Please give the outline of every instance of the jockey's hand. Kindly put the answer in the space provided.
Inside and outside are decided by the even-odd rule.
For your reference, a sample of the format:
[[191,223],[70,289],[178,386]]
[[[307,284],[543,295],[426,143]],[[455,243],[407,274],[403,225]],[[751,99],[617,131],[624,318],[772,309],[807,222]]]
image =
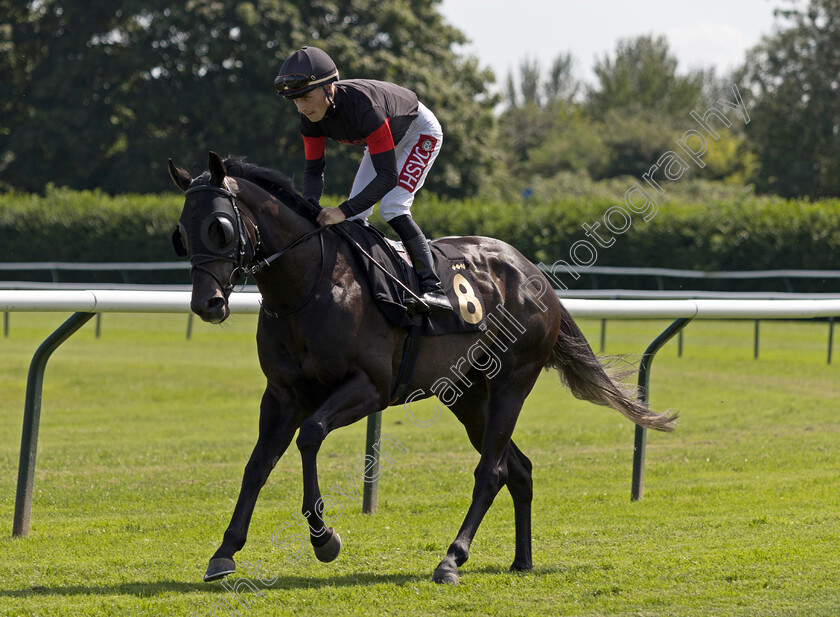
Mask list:
[[331,225],[343,222],[346,218],[343,212],[338,207],[324,207],[318,215],[316,220],[320,225],[325,226]]

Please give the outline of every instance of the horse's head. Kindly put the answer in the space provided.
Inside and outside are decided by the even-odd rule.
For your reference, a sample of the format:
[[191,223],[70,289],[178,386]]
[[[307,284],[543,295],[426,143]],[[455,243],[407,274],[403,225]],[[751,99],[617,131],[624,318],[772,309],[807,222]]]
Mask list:
[[193,178],[184,170],[177,167],[169,159],[169,172],[174,182],[185,194],[185,202],[177,227],[172,236],[173,244],[176,254],[190,259],[193,285],[190,309],[206,322],[221,323],[229,316],[228,297],[256,253],[256,239],[253,225],[249,228],[237,204],[235,181],[226,177],[225,165],[217,153],[209,152],[209,172]]

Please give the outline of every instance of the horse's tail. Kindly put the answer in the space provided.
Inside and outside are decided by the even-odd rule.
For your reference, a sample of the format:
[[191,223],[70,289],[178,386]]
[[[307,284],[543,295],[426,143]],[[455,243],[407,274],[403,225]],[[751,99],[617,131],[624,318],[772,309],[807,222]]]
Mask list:
[[565,308],[563,306],[561,328],[549,360],[546,366],[557,370],[561,380],[571,391],[576,398],[607,406],[617,410],[636,424],[646,428],[663,431],[673,431],[678,412],[655,413],[635,397],[632,388],[613,379],[591,349],[586,339]]

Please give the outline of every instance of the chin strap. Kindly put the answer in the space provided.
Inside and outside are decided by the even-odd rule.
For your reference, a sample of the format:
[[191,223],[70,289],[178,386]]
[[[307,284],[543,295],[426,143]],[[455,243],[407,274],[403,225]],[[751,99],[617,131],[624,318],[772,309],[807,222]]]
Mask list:
[[323,89],[329,103],[329,110],[333,110],[335,107],[335,103],[334,99],[330,93],[329,89],[328,84],[323,86]]

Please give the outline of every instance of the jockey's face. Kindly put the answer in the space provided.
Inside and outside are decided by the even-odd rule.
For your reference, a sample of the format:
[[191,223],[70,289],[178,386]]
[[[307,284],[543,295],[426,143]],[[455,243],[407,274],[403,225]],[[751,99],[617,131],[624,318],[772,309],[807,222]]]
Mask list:
[[[324,88],[318,87],[300,97],[293,99],[299,113],[304,114],[311,122],[318,122],[323,118],[330,105],[327,95]],[[332,87],[331,83],[328,87]]]

